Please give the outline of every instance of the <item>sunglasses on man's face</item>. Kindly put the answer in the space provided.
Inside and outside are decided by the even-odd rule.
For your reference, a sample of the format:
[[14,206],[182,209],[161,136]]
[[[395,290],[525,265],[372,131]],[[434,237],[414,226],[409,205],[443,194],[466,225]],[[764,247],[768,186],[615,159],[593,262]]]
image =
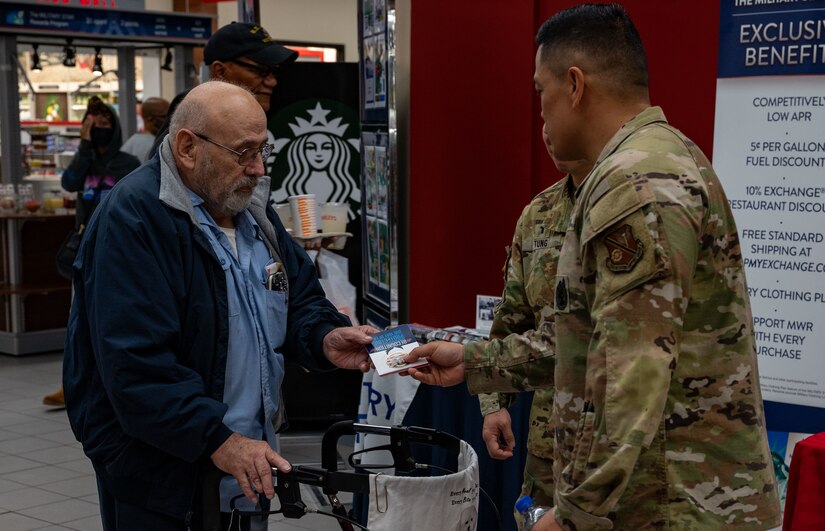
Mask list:
[[240,60],[232,59],[228,61],[236,64],[253,73],[258,77],[263,79],[271,75],[276,78],[278,77],[280,65],[267,66],[259,65]]

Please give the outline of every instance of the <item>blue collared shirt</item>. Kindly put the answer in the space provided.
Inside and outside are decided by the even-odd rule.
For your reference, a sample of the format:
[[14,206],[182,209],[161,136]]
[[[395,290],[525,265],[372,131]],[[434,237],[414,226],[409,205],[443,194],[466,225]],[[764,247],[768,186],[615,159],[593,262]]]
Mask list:
[[237,249],[236,255],[227,237],[206,210],[200,197],[188,190],[197,218],[225,272],[229,309],[229,334],[224,396],[228,409],[224,417],[224,424],[237,433],[256,440],[267,440],[274,448],[276,444],[275,431],[271,421],[280,408],[280,389],[284,372],[284,360],[280,352],[285,338],[287,319],[287,306],[286,293],[266,289],[267,267],[273,260],[263,240],[261,230],[249,212],[245,210],[237,216],[235,232]]

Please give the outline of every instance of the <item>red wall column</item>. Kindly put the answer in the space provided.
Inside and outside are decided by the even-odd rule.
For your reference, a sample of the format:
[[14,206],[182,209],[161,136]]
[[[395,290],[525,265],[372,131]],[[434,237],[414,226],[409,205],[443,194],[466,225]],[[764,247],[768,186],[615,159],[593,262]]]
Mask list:
[[[410,321],[440,326],[474,324],[473,308],[476,294],[500,294],[502,287],[502,266],[518,215],[532,197],[559,178],[540,140],[541,119],[532,81],[535,50],[533,39],[540,24],[555,12],[579,2],[557,0],[448,2],[415,0],[411,13],[410,155]],[[671,123],[686,133],[710,156],[712,149],[718,43],[719,1],[695,2],[686,0],[659,2],[628,0],[623,2],[638,26],[649,57],[652,104],[662,106]]]

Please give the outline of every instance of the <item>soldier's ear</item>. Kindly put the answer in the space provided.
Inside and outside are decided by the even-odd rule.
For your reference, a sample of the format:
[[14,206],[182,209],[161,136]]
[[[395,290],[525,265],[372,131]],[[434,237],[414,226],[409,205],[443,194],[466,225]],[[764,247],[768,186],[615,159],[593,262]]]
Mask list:
[[567,80],[571,106],[575,108],[579,106],[582,100],[586,88],[586,84],[584,72],[578,67],[569,67],[567,74]]

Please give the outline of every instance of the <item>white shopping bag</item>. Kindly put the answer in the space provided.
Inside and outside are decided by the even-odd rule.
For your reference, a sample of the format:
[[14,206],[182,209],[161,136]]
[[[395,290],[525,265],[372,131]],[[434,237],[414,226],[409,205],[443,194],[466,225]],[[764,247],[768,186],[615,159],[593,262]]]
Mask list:
[[[380,377],[375,370],[371,370],[363,375],[360,401],[358,411],[358,422],[379,426],[392,426],[401,425],[421,382],[410,377],[394,374]],[[355,438],[354,451],[359,451],[378,446],[389,444],[389,437],[384,435],[358,433]],[[362,455],[362,464],[382,464],[387,461],[386,456],[379,453],[367,453]]]
[[329,301],[342,313],[348,316],[355,327],[359,324],[355,314],[356,298],[356,288],[349,282],[348,271],[348,259],[324,249],[320,249],[316,261],[321,277],[319,281]]
[[372,531],[475,531],[477,526],[479,499],[479,475],[477,454],[468,443],[461,441],[458,459],[458,472],[448,475],[429,477],[404,477],[379,474],[370,474],[369,513],[367,527]]

